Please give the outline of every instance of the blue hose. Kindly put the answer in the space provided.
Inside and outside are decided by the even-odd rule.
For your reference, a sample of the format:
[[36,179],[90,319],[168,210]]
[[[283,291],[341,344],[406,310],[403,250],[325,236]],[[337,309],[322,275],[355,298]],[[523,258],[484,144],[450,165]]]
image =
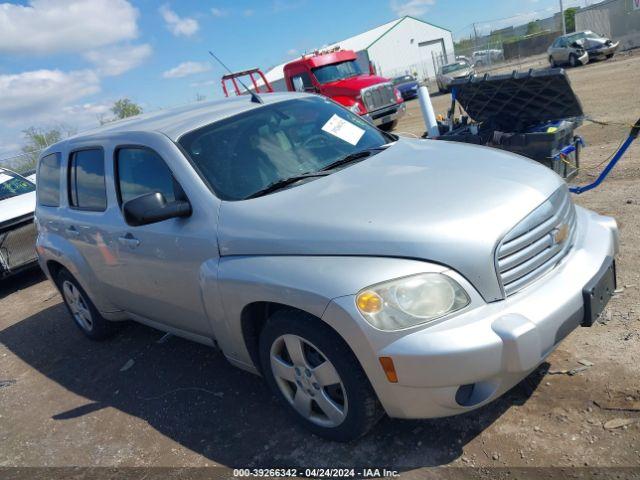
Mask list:
[[614,155],[610,161],[594,182],[583,186],[573,186],[569,188],[570,192],[577,194],[580,194],[595,188],[600,185],[623,155],[631,144],[638,136],[640,132],[640,119],[633,125],[633,126],[627,138]]

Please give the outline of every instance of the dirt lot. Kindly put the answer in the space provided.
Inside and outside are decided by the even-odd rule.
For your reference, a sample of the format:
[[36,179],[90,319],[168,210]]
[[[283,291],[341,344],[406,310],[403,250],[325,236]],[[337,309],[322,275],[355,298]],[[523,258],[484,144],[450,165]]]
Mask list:
[[[610,303],[601,324],[573,332],[551,356],[548,363],[499,400],[475,412],[459,417],[425,421],[383,420],[370,435],[351,445],[334,444],[311,436],[292,425],[258,378],[229,366],[218,352],[174,337],[161,343],[162,332],[134,324],[105,344],[88,341],[75,329],[55,289],[35,271],[0,283],[0,466],[188,466],[223,465],[232,467],[309,465],[313,466],[390,465],[406,471],[429,466],[640,466],[640,140],[601,188],[576,198],[577,203],[617,218],[621,229],[621,253],[618,259],[620,292]],[[587,141],[579,183],[591,181],[595,167],[610,155],[628,130],[627,125],[640,116],[640,52],[568,72],[588,116],[615,124],[608,127],[587,123],[578,131]],[[416,133],[424,131],[417,103],[413,101],[398,130]],[[582,359],[594,365],[574,375],[547,373],[579,367]],[[613,430],[604,428],[613,419],[630,419],[636,422]],[[436,111],[444,113],[450,97],[435,96]]]

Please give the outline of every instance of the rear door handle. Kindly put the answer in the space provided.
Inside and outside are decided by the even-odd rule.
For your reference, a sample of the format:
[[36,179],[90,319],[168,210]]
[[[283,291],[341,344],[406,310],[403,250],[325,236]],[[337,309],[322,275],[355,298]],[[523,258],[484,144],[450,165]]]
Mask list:
[[131,234],[132,233],[127,233],[127,234],[118,238],[119,243],[132,249],[137,247],[140,245],[140,241]]
[[66,229],[66,233],[72,236],[79,236],[80,234],[80,233],[76,228],[75,226],[70,226]]

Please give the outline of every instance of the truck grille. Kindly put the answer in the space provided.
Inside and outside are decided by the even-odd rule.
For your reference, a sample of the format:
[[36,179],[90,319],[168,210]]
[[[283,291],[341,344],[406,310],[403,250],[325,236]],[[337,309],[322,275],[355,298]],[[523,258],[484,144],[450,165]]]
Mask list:
[[503,289],[506,296],[513,294],[530,284],[555,267],[560,260],[567,254],[574,242],[576,227],[576,217],[575,208],[570,198],[567,188],[563,187],[556,192],[546,201],[529,215],[504,237],[496,252],[496,265]]
[[19,223],[14,223],[8,228],[0,228],[0,275],[11,272],[36,260],[35,243],[37,234],[35,224],[31,215],[28,219]]
[[378,84],[361,90],[361,94],[362,100],[368,112],[372,112],[381,108],[387,107],[396,103],[394,88],[391,83],[385,83],[381,84]]

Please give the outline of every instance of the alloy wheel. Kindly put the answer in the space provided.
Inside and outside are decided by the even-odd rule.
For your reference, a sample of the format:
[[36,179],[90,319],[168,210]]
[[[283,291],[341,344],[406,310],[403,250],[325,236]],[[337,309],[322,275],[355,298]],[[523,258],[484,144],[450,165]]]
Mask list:
[[286,334],[279,337],[273,342],[270,352],[270,361],[272,373],[281,392],[285,398],[302,417],[318,425],[331,428],[340,425],[346,418],[348,407],[346,392],[340,376],[331,361],[315,346],[310,342],[301,337],[291,334]]
[[93,319],[87,303],[79,289],[71,282],[67,280],[63,282],[62,288],[63,294],[76,323],[82,328],[87,331],[91,331],[93,327]]

